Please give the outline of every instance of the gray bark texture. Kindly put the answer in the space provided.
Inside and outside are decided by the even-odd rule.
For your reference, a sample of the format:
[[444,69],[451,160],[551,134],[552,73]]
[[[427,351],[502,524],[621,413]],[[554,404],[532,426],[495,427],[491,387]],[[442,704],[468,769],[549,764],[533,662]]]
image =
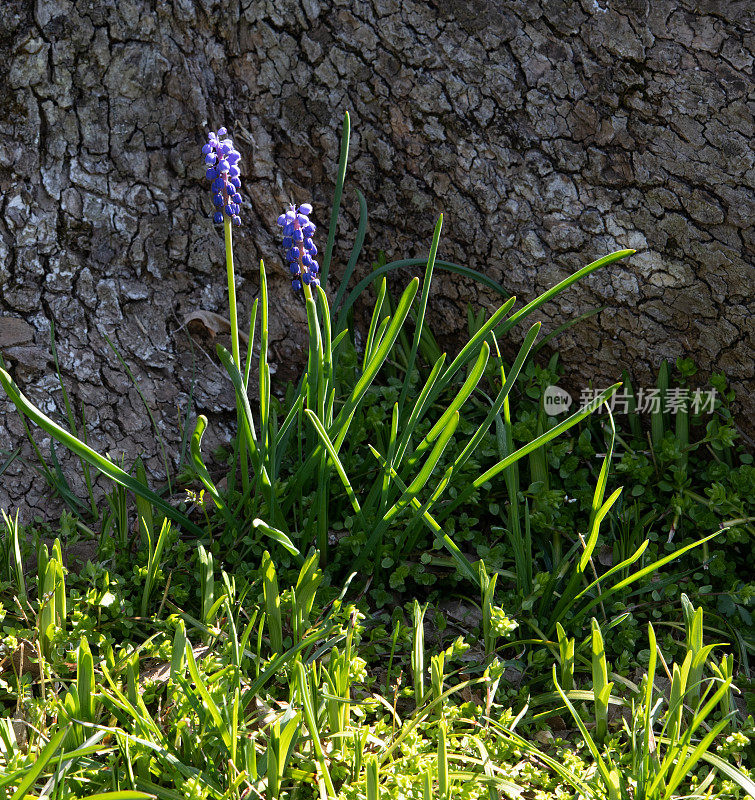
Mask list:
[[[440,257],[485,271],[524,302],[594,259],[622,247],[637,248],[637,255],[593,275],[538,313],[546,331],[594,307],[606,308],[556,341],[574,387],[612,383],[626,366],[639,386],[652,386],[661,358],[692,357],[706,376],[724,370],[738,393],[740,426],[753,431],[753,220],[754,216],[752,3],[747,0],[245,0],[228,4],[209,0],[3,0],[0,34],[0,287],[0,349],[22,391],[59,420],[64,408],[52,362],[49,324],[54,320],[60,367],[78,415],[86,414],[91,444],[127,462],[140,452],[154,475],[164,471],[156,436],[137,390],[104,338],[108,336],[132,371],[169,449],[174,449],[193,385],[194,410],[209,414],[216,443],[228,436],[234,418],[231,386],[209,355],[226,333],[205,311],[227,317],[222,238],[210,221],[211,204],[199,151],[208,129],[226,125],[243,155],[243,225],[236,233],[237,291],[243,320],[258,290],[258,261],[265,258],[271,283],[270,341],[279,383],[294,376],[303,363],[306,318],[300,301],[291,294],[274,221],[287,202],[312,201],[321,250],[326,236],[344,111],[350,110],[353,134],[344,211],[331,273],[331,291],[344,269],[356,226],[355,186],[364,192],[371,212],[360,275],[382,249],[390,259],[426,255],[438,212],[446,213]],[[26,518],[54,513],[16,411],[0,396],[0,449],[22,446],[29,463],[15,462],[0,479],[0,508],[21,508]],[[493,309],[495,298],[471,282],[439,273],[431,300],[431,326],[442,342],[451,344],[465,335],[467,302]]]

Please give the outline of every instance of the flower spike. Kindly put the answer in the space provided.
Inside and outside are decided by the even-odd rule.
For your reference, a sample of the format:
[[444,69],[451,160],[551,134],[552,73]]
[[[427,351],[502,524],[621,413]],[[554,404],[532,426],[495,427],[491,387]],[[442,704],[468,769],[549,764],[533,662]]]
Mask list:
[[308,219],[313,210],[311,204],[305,203],[298,207],[292,204],[286,212],[278,217],[277,224],[282,227],[284,236],[282,242],[292,278],[292,288],[296,291],[300,291],[303,285],[312,287],[320,285],[319,274],[319,266],[313,257],[317,253],[317,249],[312,239],[316,229],[315,225]]
[[240,192],[241,184],[238,163],[241,157],[239,152],[235,150],[232,140],[227,137],[227,128],[222,127],[216,132],[208,133],[208,142],[202,148],[205,164],[207,165],[206,178],[210,182],[215,210],[212,220],[217,224],[222,224],[227,217],[235,226],[241,224],[240,207],[242,200]]

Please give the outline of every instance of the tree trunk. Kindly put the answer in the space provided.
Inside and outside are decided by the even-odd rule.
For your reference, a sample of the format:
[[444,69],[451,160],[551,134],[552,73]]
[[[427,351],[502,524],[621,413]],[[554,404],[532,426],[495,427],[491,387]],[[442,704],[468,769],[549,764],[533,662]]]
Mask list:
[[[357,186],[366,195],[371,221],[360,269],[363,276],[381,249],[390,259],[426,255],[438,212],[446,214],[440,257],[482,270],[524,301],[608,251],[631,246],[638,254],[595,274],[538,313],[546,332],[592,307],[606,308],[556,340],[573,387],[612,383],[627,366],[639,386],[651,386],[661,360],[689,355],[706,375],[724,370],[739,396],[739,423],[752,434],[753,322],[753,118],[747,103],[753,64],[752,5],[746,0],[580,0],[362,0],[215,3],[208,0],[79,0],[6,0],[3,6],[0,147],[0,350],[21,388],[53,416],[64,412],[50,350],[50,323],[54,320],[60,367],[78,415],[85,414],[91,443],[116,457],[142,454],[153,474],[165,471],[158,441],[136,388],[105,339],[121,354],[152,411],[173,464],[190,394],[196,410],[209,414],[216,442],[226,439],[234,418],[230,383],[202,350],[214,349],[197,310],[227,315],[221,235],[214,230],[199,150],[208,129],[226,125],[243,155],[243,225],[236,234],[241,319],[258,291],[257,264],[264,256],[271,279],[270,347],[282,382],[304,363],[305,311],[288,284],[274,220],[288,202],[312,200],[322,249],[327,231],[343,112],[350,111],[353,132],[343,220],[328,287],[334,293],[354,236]],[[431,300],[431,325],[448,344],[464,335],[467,302],[492,308],[496,298],[473,283],[439,273]],[[1,478],[0,507],[21,506],[26,516],[52,513],[46,489],[29,466],[16,462]],[[5,449],[22,445],[24,433],[18,415],[0,396],[0,441]]]

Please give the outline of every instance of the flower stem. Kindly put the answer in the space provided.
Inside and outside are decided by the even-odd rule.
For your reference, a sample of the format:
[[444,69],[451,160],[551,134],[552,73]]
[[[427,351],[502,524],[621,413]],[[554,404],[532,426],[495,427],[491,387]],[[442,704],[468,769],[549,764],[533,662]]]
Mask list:
[[[316,301],[310,285],[302,281],[302,287],[306,303],[309,329],[309,352],[307,390],[307,407],[317,415],[319,420],[325,425],[324,406],[325,387],[323,381],[323,355]],[[322,453],[317,484],[317,495],[313,505],[317,547],[320,553],[320,564],[325,565],[328,561],[328,480],[327,453]],[[311,435],[310,452],[318,443],[317,435]],[[316,374],[316,381],[311,380]]]
[[[229,316],[231,331],[232,356],[239,372],[243,375],[239,345],[238,323],[232,243],[232,230],[231,221],[228,217],[224,217],[224,231],[227,275],[229,310]],[[248,487],[248,471],[246,445],[244,437],[239,434],[237,442],[242,483],[242,487],[245,494]],[[237,400],[237,428],[240,432],[243,421],[243,416]]]
[[231,222],[229,218],[225,216],[224,224],[226,260],[229,304],[231,334],[232,354],[237,367],[241,373],[242,368],[240,358],[238,330],[237,308],[235,292],[235,285],[234,268],[232,246],[232,233]]

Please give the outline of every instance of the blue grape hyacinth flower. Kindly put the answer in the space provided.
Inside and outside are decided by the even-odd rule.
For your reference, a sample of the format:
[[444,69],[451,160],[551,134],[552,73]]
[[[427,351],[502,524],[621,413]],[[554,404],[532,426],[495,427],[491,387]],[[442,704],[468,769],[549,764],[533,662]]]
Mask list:
[[318,253],[312,238],[316,230],[316,226],[310,221],[309,216],[312,212],[312,206],[307,203],[298,207],[292,204],[286,212],[278,217],[277,224],[283,228],[283,238],[282,242],[292,278],[292,288],[296,291],[302,290],[302,286],[319,286],[319,263],[312,257]]
[[206,179],[210,181],[213,194],[213,204],[215,208],[213,219],[216,224],[222,224],[227,217],[234,225],[240,225],[241,185],[238,163],[241,157],[240,153],[234,148],[233,141],[227,137],[227,128],[222,127],[216,132],[208,133],[208,142],[202,148],[206,169]]

